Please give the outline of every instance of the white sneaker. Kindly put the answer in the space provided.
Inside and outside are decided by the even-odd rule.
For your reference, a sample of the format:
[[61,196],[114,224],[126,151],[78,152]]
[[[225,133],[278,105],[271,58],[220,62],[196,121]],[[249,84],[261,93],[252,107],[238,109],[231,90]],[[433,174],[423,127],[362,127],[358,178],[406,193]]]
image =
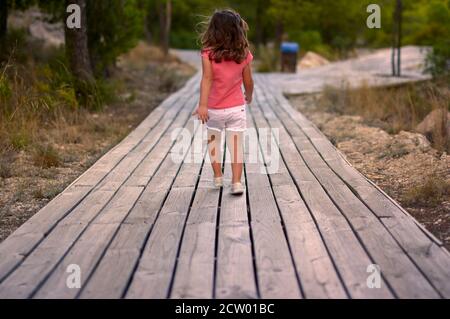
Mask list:
[[220,188],[223,187],[224,183],[223,181],[223,177],[217,177],[219,178],[214,178],[214,184],[216,188]]
[[245,189],[242,183],[236,183],[232,185],[231,190],[231,194],[234,195],[242,195],[245,191]]

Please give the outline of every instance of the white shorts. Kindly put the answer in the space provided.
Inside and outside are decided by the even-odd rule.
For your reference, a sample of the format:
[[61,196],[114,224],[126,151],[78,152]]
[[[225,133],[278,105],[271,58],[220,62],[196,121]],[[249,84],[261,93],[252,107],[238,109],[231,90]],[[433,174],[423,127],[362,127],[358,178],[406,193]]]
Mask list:
[[207,128],[211,130],[222,131],[224,130],[241,132],[246,131],[247,127],[246,114],[246,105],[222,109],[208,109],[209,120],[206,124]]

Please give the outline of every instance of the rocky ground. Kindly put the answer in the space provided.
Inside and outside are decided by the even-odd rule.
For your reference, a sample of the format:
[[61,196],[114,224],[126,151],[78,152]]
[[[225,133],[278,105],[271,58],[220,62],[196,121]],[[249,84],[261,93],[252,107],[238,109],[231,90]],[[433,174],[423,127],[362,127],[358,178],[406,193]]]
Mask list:
[[[55,163],[48,168],[44,168],[37,164],[35,154],[26,150],[19,151],[0,152],[0,242],[26,221],[86,170],[100,157],[128,134],[135,127],[165,98],[172,92],[180,88],[183,84],[193,73],[194,69],[180,62],[176,59],[162,60],[156,49],[140,44],[136,49],[121,59],[118,70],[114,76],[123,86],[117,101],[106,107],[103,111],[94,113],[83,113],[83,123],[78,125],[49,126],[47,134],[55,153],[54,159]],[[47,153],[46,163],[50,160]]]
[[317,106],[318,95],[304,95],[290,98],[292,104],[320,128],[325,134],[347,158],[352,165],[383,189],[386,193],[398,202],[439,239],[450,249],[450,156],[446,153],[441,153],[432,148],[426,138],[420,134],[402,131],[398,134],[392,135],[378,127],[369,124],[361,116],[341,115],[323,109]]

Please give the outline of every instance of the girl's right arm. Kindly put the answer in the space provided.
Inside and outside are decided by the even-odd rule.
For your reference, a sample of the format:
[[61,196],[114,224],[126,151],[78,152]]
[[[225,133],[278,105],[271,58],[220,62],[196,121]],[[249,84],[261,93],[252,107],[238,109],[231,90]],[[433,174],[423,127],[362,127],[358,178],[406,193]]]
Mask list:
[[251,104],[253,99],[254,83],[252,73],[251,63],[250,63],[244,68],[243,75],[243,81],[245,92],[245,96],[247,104]]
[[212,84],[213,78],[212,64],[208,57],[203,57],[202,59],[203,71],[201,83],[200,101],[198,108],[193,115],[198,115],[199,120],[204,124],[208,121],[208,101],[211,88]]

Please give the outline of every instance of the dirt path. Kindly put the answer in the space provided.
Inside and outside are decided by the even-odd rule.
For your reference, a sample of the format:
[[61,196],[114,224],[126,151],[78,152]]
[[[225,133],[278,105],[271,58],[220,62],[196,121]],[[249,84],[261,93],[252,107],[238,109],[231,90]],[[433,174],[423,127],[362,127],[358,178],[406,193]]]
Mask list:
[[423,135],[404,131],[392,136],[378,127],[369,126],[360,116],[341,115],[325,111],[316,107],[318,96],[314,95],[293,97],[290,99],[293,105],[317,125],[357,169],[378,185],[405,208],[420,222],[450,248],[450,156],[445,153],[441,154],[431,147],[429,142]]

